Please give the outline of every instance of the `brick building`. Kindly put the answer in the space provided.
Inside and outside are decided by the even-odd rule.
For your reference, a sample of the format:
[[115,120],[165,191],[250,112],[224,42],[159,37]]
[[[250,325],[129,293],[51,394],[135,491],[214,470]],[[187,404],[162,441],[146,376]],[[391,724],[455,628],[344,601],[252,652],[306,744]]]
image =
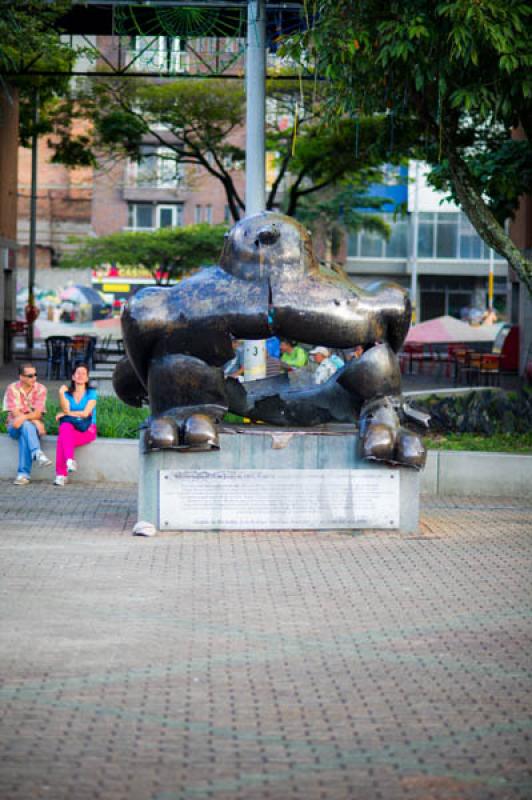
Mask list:
[[[122,230],[146,230],[205,222],[214,224],[232,221],[223,186],[203,168],[192,165],[176,170],[175,164],[164,158],[164,148],[146,136],[143,159],[139,164],[126,160],[101,165],[97,168],[70,169],[50,162],[53,152],[48,143],[49,137],[42,137],[39,143],[38,156],[37,246],[36,261],[38,269],[56,266],[64,253],[76,246],[68,241],[70,236],[103,235]],[[199,39],[191,42],[189,52],[180,51],[179,40],[156,36],[147,49],[143,37],[128,37],[125,43],[114,37],[91,37],[99,52],[118,66],[121,59],[135,59],[134,70],[157,72],[171,57],[174,69],[187,69],[193,73],[205,70],[202,59],[232,60],[232,72],[244,70],[240,53],[242,40]],[[19,147],[18,221],[19,265],[23,268],[28,266],[29,225],[31,184],[31,150]],[[240,195],[244,196],[245,176],[243,168],[233,170],[232,175]],[[234,143],[244,148],[245,133],[243,129],[234,134]]]
[[[61,165],[50,163],[53,152],[49,146],[47,137],[41,137],[38,146],[37,209],[36,238],[36,269],[57,266],[60,256],[74,246],[67,241],[70,236],[82,236],[91,232],[91,203],[93,191],[93,172],[91,168],[69,169]],[[18,190],[17,194],[18,216],[17,234],[20,247],[18,254],[18,267],[27,267],[29,260],[29,240],[31,185],[31,149],[19,147]]]
[[4,363],[6,335],[6,325],[15,319],[15,283],[17,251],[17,166],[19,110],[18,92],[14,87],[5,85],[0,92],[0,365]]

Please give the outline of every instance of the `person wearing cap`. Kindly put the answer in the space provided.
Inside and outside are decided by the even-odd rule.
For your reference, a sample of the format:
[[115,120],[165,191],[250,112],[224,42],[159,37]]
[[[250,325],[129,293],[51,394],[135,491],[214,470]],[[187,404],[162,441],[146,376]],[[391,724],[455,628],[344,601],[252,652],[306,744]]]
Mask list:
[[318,365],[314,372],[313,376],[315,384],[320,384],[324,383],[336,372],[338,368],[331,356],[331,354],[328,348],[321,346],[319,346],[312,349],[309,354],[312,361]]
[[8,412],[7,427],[9,436],[18,441],[18,448],[19,454],[17,475],[14,481],[15,486],[24,486],[29,484],[33,462],[40,466],[50,466],[52,462],[43,452],[40,445],[40,437],[44,436],[46,432],[42,419],[45,411],[47,391],[45,386],[37,382],[37,373],[35,367],[30,363],[21,363],[19,374],[19,381],[12,383],[7,387],[4,397],[3,409]]
[[287,340],[281,342],[280,348],[281,352],[281,365],[288,369],[295,369],[305,367],[308,363],[308,356],[306,351],[294,341]]

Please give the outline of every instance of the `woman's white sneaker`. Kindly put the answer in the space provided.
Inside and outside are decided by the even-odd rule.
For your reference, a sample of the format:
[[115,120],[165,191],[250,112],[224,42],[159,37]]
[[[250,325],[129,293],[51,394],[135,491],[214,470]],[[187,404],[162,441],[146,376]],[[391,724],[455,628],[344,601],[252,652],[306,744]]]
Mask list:
[[54,480],[54,485],[64,487],[67,483],[67,477],[62,475],[56,475],[55,479]]
[[66,462],[67,471],[69,474],[77,471],[77,464],[75,460],[73,459],[68,459]]

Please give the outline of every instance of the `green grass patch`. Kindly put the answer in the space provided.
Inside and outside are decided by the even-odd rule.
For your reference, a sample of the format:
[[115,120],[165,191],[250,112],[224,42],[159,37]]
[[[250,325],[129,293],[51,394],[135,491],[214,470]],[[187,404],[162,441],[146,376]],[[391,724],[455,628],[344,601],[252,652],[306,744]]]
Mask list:
[[[128,406],[115,397],[108,396],[98,398],[97,409],[97,421],[98,435],[103,438],[114,438],[137,439],[139,435],[139,429],[144,420],[149,416],[149,410],[145,408],[135,408]],[[57,402],[48,400],[46,413],[44,419],[47,432],[51,435],[57,434],[58,424],[55,418],[60,409]],[[6,423],[7,413],[2,413],[0,423],[0,432],[6,433]]]
[[525,454],[532,454],[532,432],[519,434],[515,433],[510,434],[504,433],[499,433],[489,436],[479,434],[463,433],[434,434],[424,437],[425,446],[429,449],[434,449],[460,451],[470,451],[503,452]]

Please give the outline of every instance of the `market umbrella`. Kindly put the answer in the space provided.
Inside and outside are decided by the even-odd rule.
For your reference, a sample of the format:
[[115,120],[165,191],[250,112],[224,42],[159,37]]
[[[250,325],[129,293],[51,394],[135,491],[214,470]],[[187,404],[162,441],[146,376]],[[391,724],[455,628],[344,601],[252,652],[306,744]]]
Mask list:
[[92,320],[106,318],[110,311],[109,305],[100,294],[98,291],[91,287],[79,285],[73,285],[62,290],[60,294],[61,300],[78,305],[90,305],[92,308]]
[[448,315],[446,315],[423,322],[411,327],[406,338],[406,344],[443,344],[483,342],[494,342],[502,323],[482,325],[471,325]]

